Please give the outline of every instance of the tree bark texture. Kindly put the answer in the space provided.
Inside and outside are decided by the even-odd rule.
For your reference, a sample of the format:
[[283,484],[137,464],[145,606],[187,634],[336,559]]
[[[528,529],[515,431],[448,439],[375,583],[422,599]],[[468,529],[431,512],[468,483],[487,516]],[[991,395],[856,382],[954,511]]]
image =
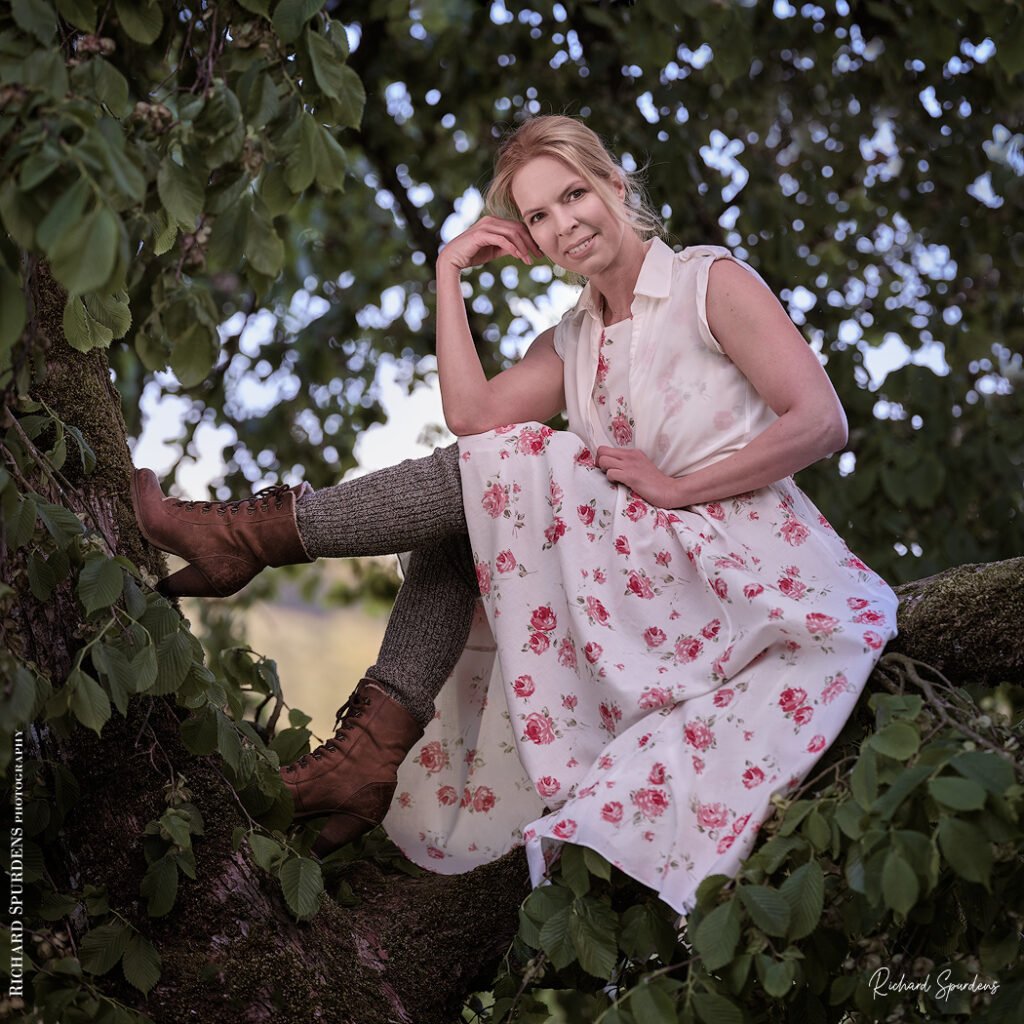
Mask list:
[[[80,800],[63,827],[60,862],[47,865],[61,891],[105,884],[112,903],[155,944],[162,956],[161,980],[145,1001],[126,984],[118,995],[162,1024],[263,1022],[306,1024],[313,1022],[448,1024],[458,1019],[462,1000],[493,975],[518,926],[517,909],[529,888],[522,850],[462,876],[388,874],[366,860],[348,865],[344,877],[359,902],[345,907],[326,896],[312,921],[295,923],[275,881],[232,846],[232,830],[248,823],[215,758],[189,754],[179,739],[179,710],[165,698],[135,699],[126,720],[114,714],[99,737],[82,728],[63,738],[44,727],[34,735],[38,755],[65,764],[79,784]],[[965,566],[900,588],[900,636],[889,649],[934,665],[954,684],[1020,682],[1024,673],[1024,558],[988,565]],[[45,350],[47,373],[37,392],[67,422],[79,427],[98,456],[96,472],[71,478],[73,494],[42,480],[34,482],[43,496],[88,514],[112,550],[155,569],[159,555],[145,547],[135,527],[128,495],[130,460],[117,396],[102,352],[75,353],[60,339],[62,297],[52,285],[40,288],[35,347]],[[165,809],[164,786],[183,777],[205,822],[205,834],[196,837],[197,880],[182,879],[174,909],[165,918],[149,919],[138,887],[145,871],[141,831]],[[34,661],[56,681],[67,673],[81,624],[74,600],[58,593],[45,605],[35,601],[10,558],[2,576],[18,590],[17,612]]]

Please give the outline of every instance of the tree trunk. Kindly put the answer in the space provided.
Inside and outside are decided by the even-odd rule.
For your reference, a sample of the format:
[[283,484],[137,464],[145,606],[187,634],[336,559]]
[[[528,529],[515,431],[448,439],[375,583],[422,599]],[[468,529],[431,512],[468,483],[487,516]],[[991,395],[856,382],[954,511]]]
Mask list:
[[[297,924],[286,907],[277,882],[248,859],[246,846],[233,850],[232,832],[248,821],[215,758],[193,756],[180,743],[178,709],[167,698],[135,698],[126,720],[115,714],[98,737],[81,727],[63,738],[47,727],[32,734],[38,756],[63,764],[78,782],[81,796],[60,835],[61,862],[46,865],[59,891],[105,884],[112,904],[155,944],[162,956],[162,977],[146,1001],[124,983],[118,996],[163,1024],[274,1021],[280,1024],[324,1022],[449,1024],[465,997],[492,977],[518,926],[517,908],[529,888],[521,850],[462,876],[388,874],[367,860],[348,865],[342,877],[359,902],[345,907],[326,896],[312,921]],[[985,566],[967,566],[901,588],[901,634],[890,649],[937,666],[954,683],[1020,681],[1024,667],[1023,558]],[[46,339],[47,375],[36,392],[67,422],[79,427],[97,454],[96,472],[72,476],[73,492],[39,481],[36,489],[53,501],[87,514],[113,551],[155,568],[154,557],[137,534],[128,497],[130,462],[117,396],[103,354],[72,352],[61,339],[62,295],[52,286],[41,288],[36,343]],[[145,865],[141,833],[165,808],[164,788],[171,779],[188,786],[205,822],[205,834],[196,837],[197,880],[182,879],[174,909],[166,917],[150,919],[138,892]],[[41,604],[30,594],[19,566],[8,557],[2,567],[3,579],[18,591],[14,614],[24,636],[25,652],[57,683],[68,673],[81,623],[75,601],[66,595]]]

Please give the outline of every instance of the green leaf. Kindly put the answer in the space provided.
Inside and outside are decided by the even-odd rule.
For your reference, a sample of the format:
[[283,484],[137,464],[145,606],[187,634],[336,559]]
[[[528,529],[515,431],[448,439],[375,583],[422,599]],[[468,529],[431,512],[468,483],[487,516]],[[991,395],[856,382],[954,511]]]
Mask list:
[[68,684],[70,691],[70,710],[84,726],[93,730],[99,735],[104,724],[109,720],[111,713],[110,701],[106,693],[95,679],[80,669],[76,669],[69,675]]
[[251,833],[248,837],[248,841],[255,863],[264,870],[271,871],[286,857],[286,848],[275,839],[256,833]]
[[298,39],[305,25],[313,15],[317,13],[323,5],[323,0],[280,0],[274,11],[272,22],[275,33],[283,43],[291,43]]
[[919,884],[916,874],[909,864],[894,850],[888,850],[882,872],[882,894],[887,906],[905,916],[916,903],[919,891]]
[[251,265],[261,273],[275,278],[280,272],[285,260],[284,243],[275,230],[268,210],[263,202],[258,197],[254,197],[248,222],[245,246],[245,255]]
[[315,80],[324,94],[335,99],[339,98],[343,88],[342,73],[345,69],[345,55],[336,52],[330,41],[315,31],[311,24],[305,31],[304,38]]
[[110,294],[104,295],[97,293],[91,293],[85,297],[86,308],[91,316],[99,323],[110,330],[114,338],[119,339],[124,337],[131,325],[132,319],[127,293],[120,291]]
[[1008,788],[1014,784],[1015,779],[1012,764],[995,753],[979,751],[964,751],[949,763],[961,775],[978,783],[996,795],[1003,795]]
[[285,159],[285,182],[292,193],[300,193],[312,183],[316,175],[316,143],[318,126],[312,117],[308,112],[303,112],[287,130],[282,138],[282,149]]
[[71,70],[71,82],[73,90],[79,95],[95,97],[97,101],[107,106],[114,116],[120,118],[125,114],[129,97],[129,85],[121,72],[101,56],[96,55]]
[[174,692],[185,678],[192,662],[192,653],[191,646],[187,638],[179,629],[162,638],[157,644],[156,652],[157,664],[157,679],[152,689],[153,695],[159,696]]
[[344,65],[341,69],[340,96],[330,104],[334,122],[343,127],[359,128],[367,100],[363,84],[356,72],[349,65]]
[[756,957],[759,978],[766,992],[775,998],[782,998],[789,994],[792,988],[795,975],[795,964],[791,961],[782,961],[774,960],[763,953]]
[[723,967],[732,957],[740,937],[739,917],[734,902],[730,900],[711,911],[699,924],[694,935],[693,944],[703,961],[705,969],[713,971]]
[[986,799],[986,792],[983,786],[969,779],[950,776],[940,776],[930,780],[928,784],[929,794],[938,802],[948,807],[959,810],[976,810],[983,807]]
[[789,927],[790,919],[789,904],[779,891],[763,885],[742,885],[737,889],[740,900],[756,926],[770,936],[783,936]]
[[983,834],[974,826],[955,818],[943,817],[939,824],[939,841],[942,854],[956,873],[967,880],[980,883],[988,888],[993,857],[990,844]]
[[217,748],[217,719],[214,711],[207,707],[181,723],[180,730],[183,742],[189,751],[197,755],[207,755],[213,753]]
[[744,1018],[741,1009],[730,1000],[716,993],[710,992],[698,992],[693,995],[692,1001],[699,1017],[705,1024],[744,1024]]
[[127,657],[122,651],[110,644],[100,643],[94,646],[91,651],[94,668],[106,682],[115,705],[124,717],[130,696],[136,692],[135,678]]
[[205,380],[216,361],[219,353],[219,341],[215,333],[205,323],[195,322],[175,340],[170,359],[170,367],[183,387],[193,387]]
[[883,821],[888,821],[911,792],[932,773],[934,767],[924,764],[917,764],[910,768],[905,768],[888,789],[875,801],[870,810],[879,815]]
[[618,916],[607,904],[592,898],[585,897],[576,900],[572,907],[569,924],[569,933],[575,947],[578,959],[583,969],[595,977],[604,980],[610,979],[618,959],[618,948],[615,939]]
[[127,981],[144,994],[149,992],[159,979],[161,971],[161,956],[149,940],[138,933],[134,933],[129,940],[122,961],[122,968]]
[[115,7],[118,19],[124,32],[135,41],[147,45],[152,44],[159,36],[163,26],[163,16],[158,2],[141,3],[136,0],[116,0]]
[[[62,577],[58,576],[54,565],[37,550],[33,550],[29,557],[27,569],[31,593],[40,601],[47,601]],[[66,566],[68,561],[66,555],[64,561]]]
[[89,312],[86,306],[77,295],[71,294],[64,308],[63,323],[64,335],[71,347],[84,354],[94,348],[107,348],[114,336],[111,330],[96,320]]
[[663,978],[642,981],[633,988],[629,996],[629,1004],[636,1019],[644,1024],[676,1024],[675,1000],[668,986],[676,983]]
[[596,851],[588,847],[582,847],[584,862],[590,874],[603,879],[611,881],[611,865],[603,856]]
[[94,32],[96,25],[96,4],[90,0],[57,0],[57,8],[62,18],[82,31],[88,33]]
[[140,884],[140,894],[148,899],[147,911],[150,917],[159,917],[165,915],[173,908],[178,888],[178,869],[172,854],[165,854],[149,866]]
[[571,938],[569,929],[572,912],[570,907],[565,907],[545,920],[539,931],[539,944],[557,970],[563,970],[578,957]]
[[288,905],[297,918],[301,919],[311,917],[317,909],[319,898],[323,890],[323,879],[320,864],[310,858],[296,857],[287,861],[282,866],[279,875],[283,894]]
[[56,102],[61,103],[66,102],[66,95],[69,89],[69,79],[63,55],[58,47],[48,46],[44,49],[37,49],[26,58],[22,65],[23,84],[28,87],[41,90]]
[[21,280],[4,267],[0,267],[0,373],[8,361],[3,354],[8,352],[19,338],[27,319],[27,310]]
[[158,666],[156,650],[154,644],[148,643],[140,649],[130,661],[130,670],[134,678],[135,691],[139,693],[145,692],[155,683],[158,676]]
[[100,206],[66,229],[51,252],[51,270],[59,282],[71,293],[78,295],[101,288],[108,283],[115,265],[120,234],[118,217],[107,206]]
[[117,562],[103,555],[96,554],[88,558],[80,574],[77,588],[77,592],[87,614],[112,605],[121,594],[123,587],[123,570]]
[[43,45],[49,44],[57,30],[57,21],[56,14],[52,6],[44,0],[12,0],[11,9],[15,21],[19,28],[32,35]]
[[178,164],[168,156],[161,162],[157,175],[157,189],[162,204],[169,214],[189,231],[194,230],[205,203],[205,169],[201,178],[194,169],[189,169]]
[[824,898],[824,877],[820,866],[816,860],[811,860],[797,868],[781,885],[779,891],[790,909],[790,921],[787,935],[790,940],[802,939],[813,932],[821,918]]
[[317,124],[314,140],[314,155],[316,170],[316,180],[323,190],[343,190],[345,174],[347,169],[347,158],[344,151],[327,128]]
[[566,844],[563,848],[559,863],[563,879],[577,897],[583,896],[590,890],[590,880],[583,854],[583,848],[572,844]]
[[66,507],[40,501],[35,504],[34,511],[52,537],[62,546],[66,546],[83,535],[84,529],[83,525],[74,512]]
[[207,259],[212,270],[226,270],[234,268],[240,263],[244,254],[248,232],[249,202],[238,202],[219,213],[214,220],[207,249]]
[[918,730],[908,722],[896,720],[892,722],[871,736],[868,742],[871,747],[880,753],[902,761],[906,760],[918,751],[920,743],[920,736]]
[[237,774],[239,770],[242,751],[240,739],[235,725],[226,714],[218,709],[216,713],[217,719],[218,750],[225,761]]
[[79,958],[84,969],[94,974],[105,974],[119,962],[126,949],[131,930],[128,925],[118,920],[107,923],[94,928],[84,935],[79,945]]

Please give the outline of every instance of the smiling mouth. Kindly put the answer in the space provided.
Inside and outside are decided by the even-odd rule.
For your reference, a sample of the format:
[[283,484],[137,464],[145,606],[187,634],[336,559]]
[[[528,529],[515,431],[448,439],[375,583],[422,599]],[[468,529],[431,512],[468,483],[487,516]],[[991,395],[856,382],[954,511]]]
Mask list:
[[596,236],[590,236],[582,242],[570,249],[566,250],[566,255],[572,257],[578,256],[587,251]]

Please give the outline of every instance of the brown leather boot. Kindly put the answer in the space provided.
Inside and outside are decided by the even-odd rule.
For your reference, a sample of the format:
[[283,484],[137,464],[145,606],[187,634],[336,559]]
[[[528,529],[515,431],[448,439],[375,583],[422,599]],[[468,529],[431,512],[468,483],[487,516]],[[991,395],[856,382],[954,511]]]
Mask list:
[[154,472],[145,468],[134,471],[130,494],[141,533],[152,545],[186,559],[191,564],[162,580],[157,589],[168,596],[226,597],[238,591],[265,567],[312,562],[298,532],[294,508],[299,497],[313,492],[308,482],[292,487],[282,485],[262,490],[248,499],[231,502],[184,501],[164,496]]
[[319,748],[280,770],[282,777],[292,794],[296,821],[328,815],[327,821],[311,850],[318,856],[322,856],[368,832],[382,821],[390,805],[397,783],[397,768],[423,733],[423,729],[407,710],[387,695],[372,678],[364,678],[336,717],[336,735]]

